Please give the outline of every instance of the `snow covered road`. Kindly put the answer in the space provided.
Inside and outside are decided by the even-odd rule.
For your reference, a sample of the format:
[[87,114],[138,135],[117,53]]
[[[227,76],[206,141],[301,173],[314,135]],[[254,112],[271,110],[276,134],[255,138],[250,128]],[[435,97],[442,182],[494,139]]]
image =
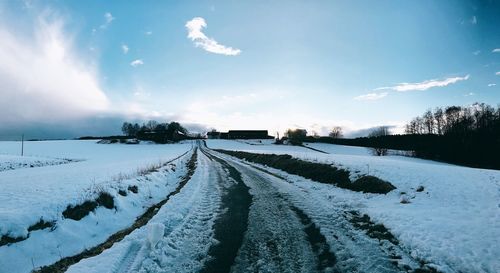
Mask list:
[[[197,167],[190,181],[160,209],[147,226],[136,230],[109,249],[97,256],[83,260],[69,268],[68,272],[208,272],[411,272],[421,266],[396,245],[386,240],[373,239],[357,228],[349,220],[349,212],[354,208],[336,207],[327,199],[311,198],[306,189],[266,170],[205,148],[200,142]],[[154,227],[161,227],[163,232],[152,234]]]

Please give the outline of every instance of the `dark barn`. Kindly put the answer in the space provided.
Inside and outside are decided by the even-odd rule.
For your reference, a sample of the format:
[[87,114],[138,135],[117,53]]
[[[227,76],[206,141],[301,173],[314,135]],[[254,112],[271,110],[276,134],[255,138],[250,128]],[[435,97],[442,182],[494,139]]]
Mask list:
[[265,139],[274,138],[270,136],[269,136],[267,130],[229,130],[228,133],[228,139]]

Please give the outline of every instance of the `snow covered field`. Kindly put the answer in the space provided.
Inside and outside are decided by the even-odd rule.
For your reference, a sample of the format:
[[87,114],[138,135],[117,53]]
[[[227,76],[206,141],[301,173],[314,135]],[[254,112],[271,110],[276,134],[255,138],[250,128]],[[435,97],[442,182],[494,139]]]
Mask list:
[[29,168],[40,167],[50,165],[57,165],[69,163],[77,160],[64,159],[54,158],[48,158],[28,156],[8,155],[4,155],[0,154],[0,172],[8,170],[12,170],[20,168]]
[[[308,182],[293,176],[288,176],[302,185],[313,197],[317,195],[319,199],[330,199],[335,205],[351,207],[369,215],[374,222],[384,224],[398,239],[402,247],[408,251],[414,258],[424,260],[443,272],[500,272],[500,266],[500,211],[500,171],[464,167],[420,159],[397,156],[375,157],[365,148],[326,144],[308,144],[310,147],[331,153],[323,154],[306,148],[281,145],[271,145],[270,142],[262,141],[264,145],[250,145],[262,143],[252,141],[208,140],[207,145],[211,148],[262,153],[289,154],[301,159],[334,164],[350,170],[353,176],[370,174],[390,182],[398,188],[386,195],[364,194],[341,189],[328,185]],[[407,204],[400,203],[402,199],[409,200]]]
[[[180,177],[186,172],[185,163],[189,158],[192,146],[191,142],[165,145],[154,145],[96,144],[96,141],[44,141],[25,143],[25,153],[32,158],[63,158],[77,161],[61,165],[48,165],[35,168],[21,168],[0,172],[0,234],[14,238],[30,236],[26,240],[9,245],[0,246],[0,272],[29,272],[35,267],[52,263],[65,256],[76,254],[103,241],[111,234],[130,225],[146,208],[159,201],[176,188]],[[111,210],[100,206],[92,213],[79,221],[63,218],[62,213],[68,205],[76,205],[95,198],[102,191],[108,192],[113,196],[116,208]],[[52,231],[48,229],[37,230],[29,232],[27,228],[41,220],[48,222],[56,221],[56,229]],[[19,142],[0,142],[0,154],[17,154]],[[130,192],[128,186],[138,186],[138,193]],[[145,170],[161,166],[158,171],[149,173]],[[18,162],[20,158],[11,156],[13,162]],[[184,156],[167,164],[165,164],[184,154]],[[119,194],[120,189],[126,196]]]

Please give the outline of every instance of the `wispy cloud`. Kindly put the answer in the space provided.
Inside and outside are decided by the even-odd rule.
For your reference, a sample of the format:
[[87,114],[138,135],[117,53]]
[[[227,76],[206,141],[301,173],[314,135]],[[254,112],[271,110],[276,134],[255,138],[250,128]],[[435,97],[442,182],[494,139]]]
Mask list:
[[464,95],[466,97],[470,96],[474,96],[476,94],[472,92],[470,92]]
[[496,86],[496,84],[495,83],[491,83],[486,86],[491,87]]
[[434,79],[416,83],[401,83],[395,86],[389,87],[380,87],[374,90],[394,90],[399,92],[414,91],[421,91],[429,89],[435,87],[442,87],[450,85],[460,81],[468,80],[471,75],[467,75],[462,77],[453,77],[442,79]]
[[204,19],[200,17],[196,17],[186,23],[186,27],[188,31],[188,38],[194,42],[196,47],[200,47],[207,51],[212,53],[226,55],[230,56],[239,55],[242,51],[239,49],[237,49],[220,44],[212,38],[207,37],[202,31],[202,29],[208,27]]
[[143,65],[144,63],[142,59],[138,59],[133,61],[130,63],[131,66],[136,67],[140,65]]
[[153,32],[151,31],[147,31],[146,30],[145,35],[149,36],[153,34]]
[[380,93],[371,93],[363,95],[358,96],[354,98],[355,100],[366,101],[372,101],[381,99],[387,96],[388,94],[388,92],[384,92]]
[[496,72],[495,75],[500,76],[500,71],[498,72]]
[[482,52],[479,50],[475,51],[471,54],[478,56],[476,55],[478,55]]
[[0,25],[0,86],[2,86],[0,105],[0,124],[4,125],[13,122],[19,124],[27,122],[41,121],[52,122],[82,118],[91,116],[108,111],[110,106],[107,96],[99,86],[98,76],[91,65],[86,63],[85,59],[78,55],[70,39],[71,34],[64,32],[64,22],[57,16],[51,13],[40,16],[35,22],[33,36],[20,38],[18,29],[14,26]]
[[500,53],[500,48],[496,48],[492,50],[492,53]]
[[107,28],[111,23],[111,22],[115,20],[115,16],[114,18],[113,16],[110,12],[106,12],[104,15],[105,21],[101,26],[100,24],[100,28],[103,29]]
[[126,54],[128,53],[129,49],[129,48],[126,44],[122,44],[121,48],[123,53]]

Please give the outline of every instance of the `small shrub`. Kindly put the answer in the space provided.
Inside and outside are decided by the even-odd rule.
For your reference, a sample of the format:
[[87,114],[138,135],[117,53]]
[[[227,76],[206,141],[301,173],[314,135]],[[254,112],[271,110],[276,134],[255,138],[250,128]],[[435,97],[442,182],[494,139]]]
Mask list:
[[424,186],[421,185],[417,187],[416,191],[419,192],[423,192],[424,190]]
[[378,156],[386,156],[388,152],[388,149],[384,148],[377,147],[373,148],[370,148],[373,155]]
[[119,194],[122,196],[127,196],[127,192],[125,190],[121,189],[118,191],[118,195]]
[[96,200],[96,203],[97,201],[98,205],[103,206],[108,209],[112,209],[115,207],[114,203],[114,199],[112,195],[106,192],[101,192]]
[[130,185],[132,186],[128,186],[128,190],[136,194],[138,193],[138,187],[135,185]]
[[367,193],[378,193],[385,194],[391,191],[397,187],[394,186],[388,182],[383,180],[376,177],[367,175],[359,178],[352,183],[351,188],[352,189],[356,191],[361,191]]

